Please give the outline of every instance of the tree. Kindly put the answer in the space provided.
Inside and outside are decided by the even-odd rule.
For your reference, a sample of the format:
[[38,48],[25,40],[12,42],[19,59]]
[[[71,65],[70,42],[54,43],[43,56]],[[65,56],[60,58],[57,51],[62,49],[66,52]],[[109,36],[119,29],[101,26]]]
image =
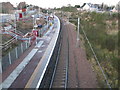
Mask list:
[[71,7],[71,4],[66,5],[69,7]]
[[9,2],[2,2],[2,7],[1,5],[2,9],[1,7],[2,11],[2,13],[11,13],[12,9],[13,11],[14,9],[13,5]]
[[47,10],[46,9],[42,9],[43,14],[44,13],[47,13]]
[[108,7],[108,5],[104,4],[103,6],[103,10],[105,10],[106,11]]
[[17,7],[19,10],[25,8],[26,8],[26,2],[20,2]]

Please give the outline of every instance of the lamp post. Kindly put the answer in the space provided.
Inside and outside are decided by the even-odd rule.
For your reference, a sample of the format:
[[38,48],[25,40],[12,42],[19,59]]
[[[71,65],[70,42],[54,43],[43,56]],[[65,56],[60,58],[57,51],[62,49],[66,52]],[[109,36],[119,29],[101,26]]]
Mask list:
[[36,18],[35,19],[35,25],[34,26],[36,31],[37,26],[36,19]]
[[15,13],[14,23],[15,27],[15,33],[16,31],[16,11]]
[[47,11],[47,29],[48,27],[48,20],[49,22],[48,10]]
[[14,21],[15,32],[16,34],[16,26],[17,14],[16,9],[17,11],[17,2],[16,4],[16,8],[14,16],[15,16]]
[[33,21],[33,30],[34,28],[34,24],[35,26],[34,22],[35,24],[34,19],[34,15],[32,15]]
[[39,18],[40,16],[40,12],[41,14],[40,10],[41,11],[39,6]]

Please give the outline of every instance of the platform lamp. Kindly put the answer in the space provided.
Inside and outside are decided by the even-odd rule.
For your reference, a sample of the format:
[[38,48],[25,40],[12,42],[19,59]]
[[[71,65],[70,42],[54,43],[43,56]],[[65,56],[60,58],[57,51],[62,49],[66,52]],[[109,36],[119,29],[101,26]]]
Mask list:
[[16,2],[16,6],[15,15],[14,22],[15,28],[15,32],[18,32],[16,30],[16,26],[17,14],[16,9],[17,11],[17,4]]
[[34,28],[35,23],[34,16],[34,15],[32,15],[33,21],[33,30]]

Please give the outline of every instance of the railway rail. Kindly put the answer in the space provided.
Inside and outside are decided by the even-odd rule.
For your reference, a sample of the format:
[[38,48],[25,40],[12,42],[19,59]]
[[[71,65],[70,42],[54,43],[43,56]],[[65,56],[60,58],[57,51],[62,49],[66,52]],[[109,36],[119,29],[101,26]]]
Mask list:
[[[66,36],[67,38],[62,39],[64,38],[62,38],[59,49],[59,51],[57,59],[55,66],[54,72],[52,78],[50,85],[49,89],[50,88],[67,88],[68,80],[68,68],[69,64],[68,66],[69,58],[69,44],[68,35]],[[64,32],[63,34],[63,29],[62,27],[61,34],[62,32],[62,37],[65,37],[64,33],[65,34]],[[64,48],[68,48],[65,50],[63,50]],[[62,53],[64,53],[64,56],[62,56]],[[64,43],[66,44],[63,44]],[[62,52],[61,50],[62,49]]]

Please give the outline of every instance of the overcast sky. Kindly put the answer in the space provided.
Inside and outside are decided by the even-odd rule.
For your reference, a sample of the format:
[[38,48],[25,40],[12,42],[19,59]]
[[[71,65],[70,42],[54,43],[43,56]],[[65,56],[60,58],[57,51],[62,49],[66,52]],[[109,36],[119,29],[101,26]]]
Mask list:
[[95,3],[93,4],[97,3],[95,4],[101,4],[102,2],[109,5],[116,5],[120,0],[0,0],[0,2],[11,2],[15,7],[17,2],[17,4],[20,2],[24,2],[24,1],[28,4],[36,5],[44,8],[48,8],[51,7],[49,8],[58,7],[65,6],[69,4],[74,5],[82,5],[84,3]]

